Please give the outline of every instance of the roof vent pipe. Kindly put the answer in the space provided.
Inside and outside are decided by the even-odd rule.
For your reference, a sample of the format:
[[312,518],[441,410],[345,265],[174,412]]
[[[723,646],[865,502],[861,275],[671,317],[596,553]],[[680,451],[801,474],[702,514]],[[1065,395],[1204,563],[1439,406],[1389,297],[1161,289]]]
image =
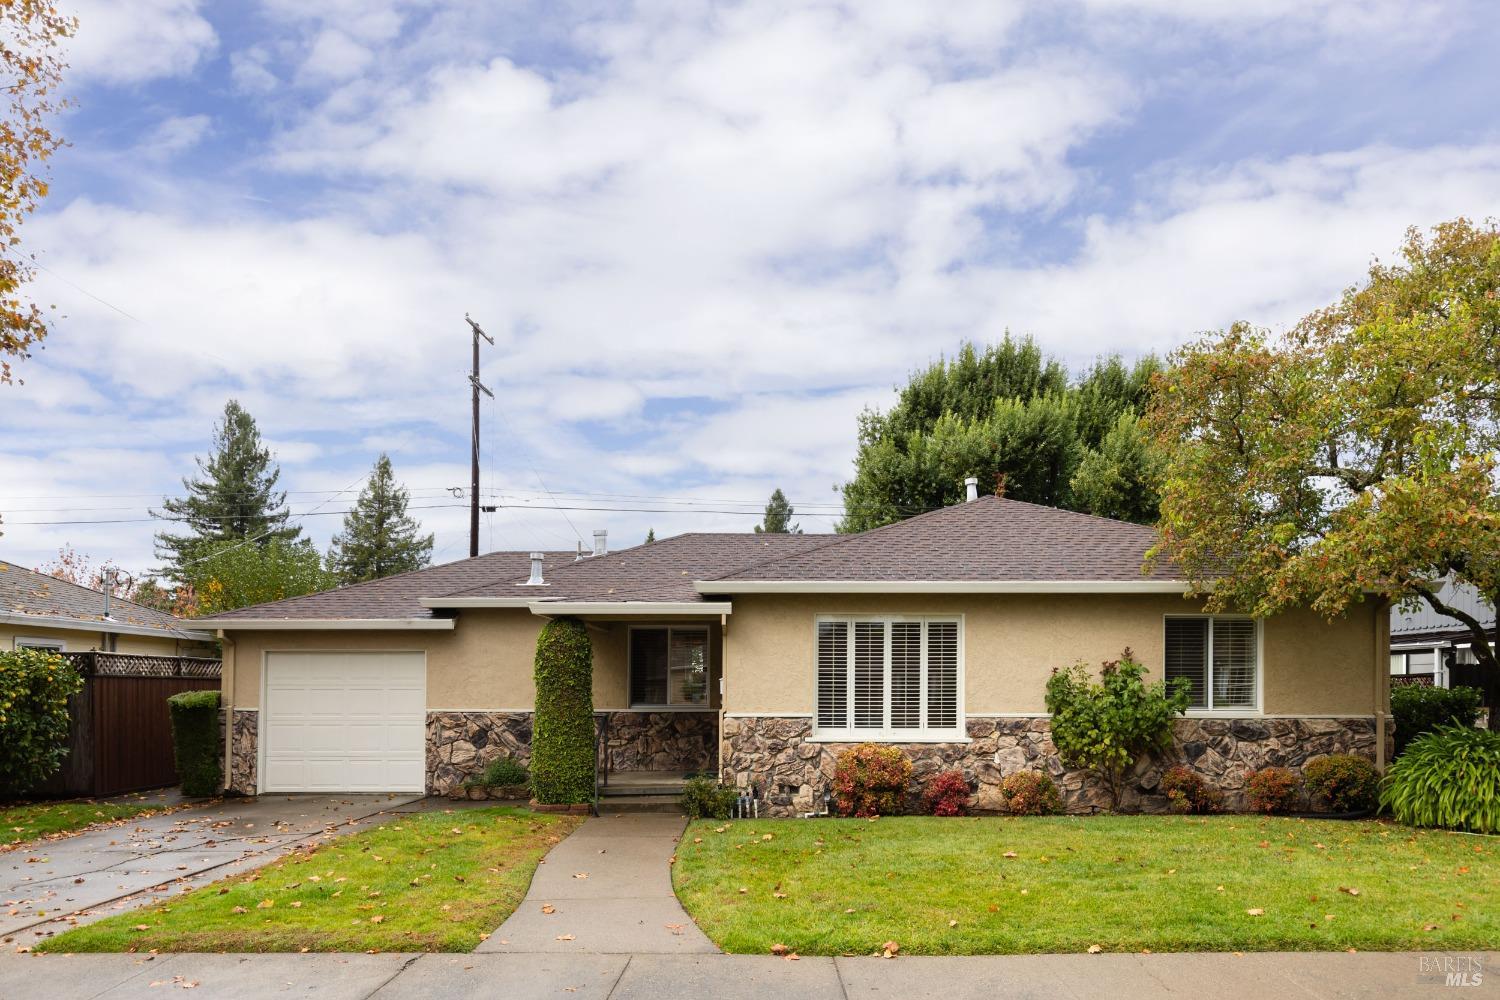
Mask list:
[[600,556],[607,554],[607,529],[600,529],[593,532],[594,542],[594,548],[593,555]]
[[532,551],[530,555],[530,576],[526,582],[527,586],[538,586],[545,585],[543,577],[543,564],[544,556],[542,552]]
[[972,502],[978,500],[978,481],[977,477],[972,476],[965,478],[964,483],[966,490],[966,502]]

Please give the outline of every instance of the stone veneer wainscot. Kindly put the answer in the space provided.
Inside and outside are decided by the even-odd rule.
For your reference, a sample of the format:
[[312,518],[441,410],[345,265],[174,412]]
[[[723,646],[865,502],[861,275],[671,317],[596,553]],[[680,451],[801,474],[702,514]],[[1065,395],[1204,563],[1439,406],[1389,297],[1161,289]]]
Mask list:
[[[1244,784],[1250,772],[1269,765],[1299,768],[1313,758],[1335,753],[1354,753],[1375,758],[1374,720],[1357,718],[1255,718],[1233,719],[1187,718],[1175,720],[1173,748],[1138,764],[1120,801],[1122,809],[1149,812],[1167,812],[1169,802],[1158,792],[1162,772],[1175,764],[1187,764],[1224,793],[1227,810],[1244,809]],[[1109,808],[1109,794],[1101,782],[1082,771],[1065,768],[1057,756],[1048,718],[969,718],[967,724],[968,743],[897,743],[913,760],[913,788],[940,771],[960,769],[976,790],[975,807],[986,812],[1005,809],[999,784],[1005,775],[1020,770],[1045,770],[1056,781],[1067,812],[1086,813]],[[741,788],[754,787],[772,816],[791,816],[819,810],[825,794],[830,791],[837,754],[855,744],[811,741],[811,720],[804,717],[725,718],[722,737],[723,779]]]

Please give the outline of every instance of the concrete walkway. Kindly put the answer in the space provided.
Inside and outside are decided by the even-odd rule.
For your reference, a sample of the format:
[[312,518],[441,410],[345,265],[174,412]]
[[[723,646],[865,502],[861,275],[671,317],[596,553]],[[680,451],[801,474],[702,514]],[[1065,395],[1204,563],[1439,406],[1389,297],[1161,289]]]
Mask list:
[[[1265,953],[1259,954],[1058,955],[942,958],[807,958],[794,962],[766,956],[495,954],[447,955],[111,955],[27,956],[0,953],[0,999],[123,1000],[166,997],[189,985],[196,1000],[254,1000],[261,997],[313,996],[323,1000],[416,1000],[420,998],[628,1000],[686,998],[836,1000],[989,1000],[1017,998],[1044,1000],[1126,997],[1136,1000],[1258,1000],[1332,1000],[1500,996],[1500,953],[1430,954]],[[1431,971],[1444,958],[1467,965],[1477,958],[1484,966],[1482,986],[1445,987],[1443,974]]]
[[420,796],[376,795],[267,795],[254,799],[234,799],[147,817],[0,854],[0,948],[9,952],[50,935],[238,872],[262,866],[288,852],[332,836],[338,836],[379,823],[398,810],[424,808]]
[[713,954],[718,951],[690,919],[673,893],[670,861],[687,824],[682,816],[640,813],[589,818],[580,828],[555,847],[538,867],[529,890],[517,911],[476,950],[481,953],[557,953],[575,955],[674,955]]

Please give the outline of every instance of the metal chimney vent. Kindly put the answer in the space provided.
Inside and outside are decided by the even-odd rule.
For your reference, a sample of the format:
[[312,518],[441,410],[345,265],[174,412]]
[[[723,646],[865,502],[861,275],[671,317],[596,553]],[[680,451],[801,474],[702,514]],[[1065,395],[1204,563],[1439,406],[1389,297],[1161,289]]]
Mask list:
[[600,529],[593,532],[594,540],[594,556],[600,556],[607,554],[607,529]]
[[544,553],[533,551],[530,555],[530,575],[525,585],[532,586],[539,586],[546,585],[543,578],[543,565]]
[[978,477],[970,476],[963,481],[966,488],[966,502],[972,502],[978,500]]

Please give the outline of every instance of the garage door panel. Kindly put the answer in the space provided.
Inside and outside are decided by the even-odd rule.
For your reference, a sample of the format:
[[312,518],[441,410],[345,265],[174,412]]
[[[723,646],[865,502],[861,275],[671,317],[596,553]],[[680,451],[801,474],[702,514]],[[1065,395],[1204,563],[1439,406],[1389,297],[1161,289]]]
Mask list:
[[421,653],[279,653],[267,655],[265,714],[265,787],[267,791],[423,791],[425,786],[425,659]]

